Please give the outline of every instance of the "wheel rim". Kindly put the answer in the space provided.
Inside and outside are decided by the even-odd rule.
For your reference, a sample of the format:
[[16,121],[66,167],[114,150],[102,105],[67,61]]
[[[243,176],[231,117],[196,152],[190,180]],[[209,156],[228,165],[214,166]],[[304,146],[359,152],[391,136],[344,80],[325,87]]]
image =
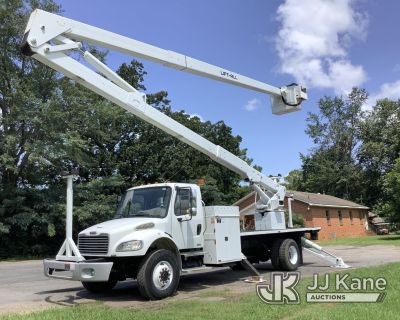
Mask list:
[[293,246],[293,245],[289,247],[289,260],[294,266],[297,263],[298,259],[298,252],[296,248],[296,247]]
[[168,288],[171,284],[173,279],[173,270],[171,264],[167,261],[161,261],[154,267],[152,276],[153,282],[156,288],[160,290],[164,290]]

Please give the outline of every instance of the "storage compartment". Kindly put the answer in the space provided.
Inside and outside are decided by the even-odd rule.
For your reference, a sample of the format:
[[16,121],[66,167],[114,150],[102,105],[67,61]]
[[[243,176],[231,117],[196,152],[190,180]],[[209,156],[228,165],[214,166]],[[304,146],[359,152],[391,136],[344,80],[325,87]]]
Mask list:
[[266,212],[262,213],[256,212],[254,213],[255,229],[256,231],[267,230],[279,230],[286,229],[284,212],[282,211],[275,211],[271,212]]
[[209,206],[205,208],[206,228],[204,236],[204,264],[211,264],[215,265],[242,260],[241,249],[239,214],[239,208],[235,206]]

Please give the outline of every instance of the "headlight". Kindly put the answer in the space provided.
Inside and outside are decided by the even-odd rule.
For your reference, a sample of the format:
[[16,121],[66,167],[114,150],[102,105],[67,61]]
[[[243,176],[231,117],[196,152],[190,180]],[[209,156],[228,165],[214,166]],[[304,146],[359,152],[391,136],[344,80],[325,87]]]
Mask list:
[[119,244],[116,250],[116,251],[120,252],[131,251],[136,251],[142,249],[143,245],[143,242],[140,240],[133,240],[131,241],[124,242],[120,244]]

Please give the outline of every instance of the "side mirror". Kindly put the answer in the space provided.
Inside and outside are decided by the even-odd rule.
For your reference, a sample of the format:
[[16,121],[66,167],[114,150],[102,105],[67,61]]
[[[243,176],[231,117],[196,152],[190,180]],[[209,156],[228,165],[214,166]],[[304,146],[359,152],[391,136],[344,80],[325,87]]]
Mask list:
[[191,189],[189,189],[189,207],[190,205],[189,211],[190,219],[189,219],[190,221],[193,217],[194,214],[195,216],[197,212],[197,208],[196,207],[192,207],[194,195],[193,197],[193,190]]

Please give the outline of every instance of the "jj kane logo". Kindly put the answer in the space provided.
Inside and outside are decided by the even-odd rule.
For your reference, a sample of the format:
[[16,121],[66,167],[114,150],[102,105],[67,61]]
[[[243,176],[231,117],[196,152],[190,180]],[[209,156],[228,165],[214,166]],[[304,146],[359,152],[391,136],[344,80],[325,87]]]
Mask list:
[[333,284],[332,279],[328,274],[324,274],[321,278],[317,274],[313,274],[313,284],[307,287],[309,291],[306,295],[306,301],[311,302],[382,302],[387,294],[383,291],[386,289],[387,280],[382,277],[376,279],[369,277],[362,278],[360,277],[352,277],[348,274],[335,274],[333,278]]
[[[312,284],[308,286],[305,298],[307,302],[311,303],[330,302],[360,302],[364,303],[369,302],[382,302],[387,294],[383,291],[386,289],[387,281],[383,277],[377,278],[366,277],[362,278],[358,277],[352,277],[348,274],[341,273],[330,276],[327,273],[320,276],[314,274],[312,280]],[[272,272],[270,278],[270,284],[256,286],[257,294],[262,301],[269,304],[298,304],[300,301],[300,296],[296,288],[300,278],[300,272]]]
[[300,302],[299,295],[295,288],[298,283],[300,279],[300,272],[290,272],[286,273],[280,272],[272,272],[270,279],[270,284],[266,285],[257,285],[256,287],[257,293],[261,300],[269,304],[297,304]]

